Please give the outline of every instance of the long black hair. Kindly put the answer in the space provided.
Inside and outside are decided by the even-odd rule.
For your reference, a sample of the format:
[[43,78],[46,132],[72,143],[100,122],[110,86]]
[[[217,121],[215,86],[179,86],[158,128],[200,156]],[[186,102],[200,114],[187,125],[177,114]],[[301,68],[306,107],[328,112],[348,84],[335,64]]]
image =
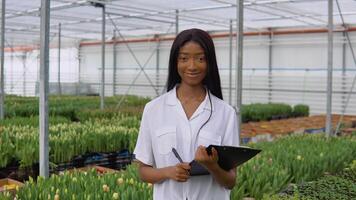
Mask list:
[[196,43],[200,45],[204,50],[205,56],[207,60],[207,72],[206,76],[203,80],[203,84],[212,94],[221,99],[223,99],[222,94],[220,79],[216,58],[215,49],[214,44],[212,39],[208,33],[202,30],[193,28],[195,29],[191,29],[185,30],[178,34],[173,43],[171,48],[169,62],[169,70],[168,77],[166,85],[167,87],[167,91],[169,91],[175,87],[175,85],[181,82],[181,78],[178,73],[177,64],[179,51],[181,47],[185,45],[186,43],[191,41]]

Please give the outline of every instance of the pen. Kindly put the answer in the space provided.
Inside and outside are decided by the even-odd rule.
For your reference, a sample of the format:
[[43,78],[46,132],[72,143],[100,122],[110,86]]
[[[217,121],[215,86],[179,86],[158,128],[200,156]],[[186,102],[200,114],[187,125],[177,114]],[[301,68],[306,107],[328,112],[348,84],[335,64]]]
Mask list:
[[179,163],[183,163],[183,161],[179,155],[175,148],[172,148],[172,151],[177,159],[181,162]]

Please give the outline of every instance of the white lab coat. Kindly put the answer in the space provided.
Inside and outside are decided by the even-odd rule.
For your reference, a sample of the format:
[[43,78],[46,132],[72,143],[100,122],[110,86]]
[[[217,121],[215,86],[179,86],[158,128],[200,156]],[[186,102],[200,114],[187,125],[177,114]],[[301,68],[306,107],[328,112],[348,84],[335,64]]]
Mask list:
[[[172,152],[172,147],[176,148],[184,162],[191,162],[194,158],[196,149],[198,145],[208,146],[211,144],[219,145],[238,146],[237,123],[236,113],[233,107],[211,94],[212,108],[212,115],[209,121],[200,131],[196,145],[195,140],[199,129],[209,117],[211,109],[208,94],[194,113],[190,119],[188,119],[179,100],[177,99],[176,88],[153,100],[146,105],[144,110],[136,146],[134,152],[136,159],[146,164],[157,168],[161,168],[175,165],[179,162]],[[226,200],[230,198],[230,190],[220,186],[210,174],[203,176],[193,176],[189,178],[187,182],[182,183],[169,179],[154,185],[153,198],[155,200]]]

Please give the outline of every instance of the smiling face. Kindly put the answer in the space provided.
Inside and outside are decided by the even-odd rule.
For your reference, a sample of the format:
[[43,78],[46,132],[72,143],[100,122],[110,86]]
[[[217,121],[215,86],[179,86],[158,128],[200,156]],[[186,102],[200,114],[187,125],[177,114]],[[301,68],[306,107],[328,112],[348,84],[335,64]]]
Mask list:
[[203,85],[203,81],[207,73],[207,63],[205,55],[204,50],[198,43],[190,41],[185,44],[180,48],[177,63],[178,73],[181,78],[181,83],[182,85],[186,85],[192,87],[201,86]]

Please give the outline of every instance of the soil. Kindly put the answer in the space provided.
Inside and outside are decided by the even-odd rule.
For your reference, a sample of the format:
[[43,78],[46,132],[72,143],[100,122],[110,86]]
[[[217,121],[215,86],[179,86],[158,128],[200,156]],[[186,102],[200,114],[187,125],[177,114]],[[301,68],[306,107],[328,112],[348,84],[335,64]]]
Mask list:
[[[292,133],[303,133],[306,131],[313,131],[317,132],[318,131],[322,132],[325,127],[325,123],[326,117],[325,115],[314,115],[316,116],[294,118],[275,120],[259,122],[255,122],[243,123],[242,125],[241,138],[249,138],[253,137],[257,135],[269,134],[274,137],[276,137]],[[344,116],[342,122],[344,125],[346,131],[346,129],[350,132],[356,128],[356,116]],[[332,115],[333,128],[335,128],[340,119],[340,115]]]

